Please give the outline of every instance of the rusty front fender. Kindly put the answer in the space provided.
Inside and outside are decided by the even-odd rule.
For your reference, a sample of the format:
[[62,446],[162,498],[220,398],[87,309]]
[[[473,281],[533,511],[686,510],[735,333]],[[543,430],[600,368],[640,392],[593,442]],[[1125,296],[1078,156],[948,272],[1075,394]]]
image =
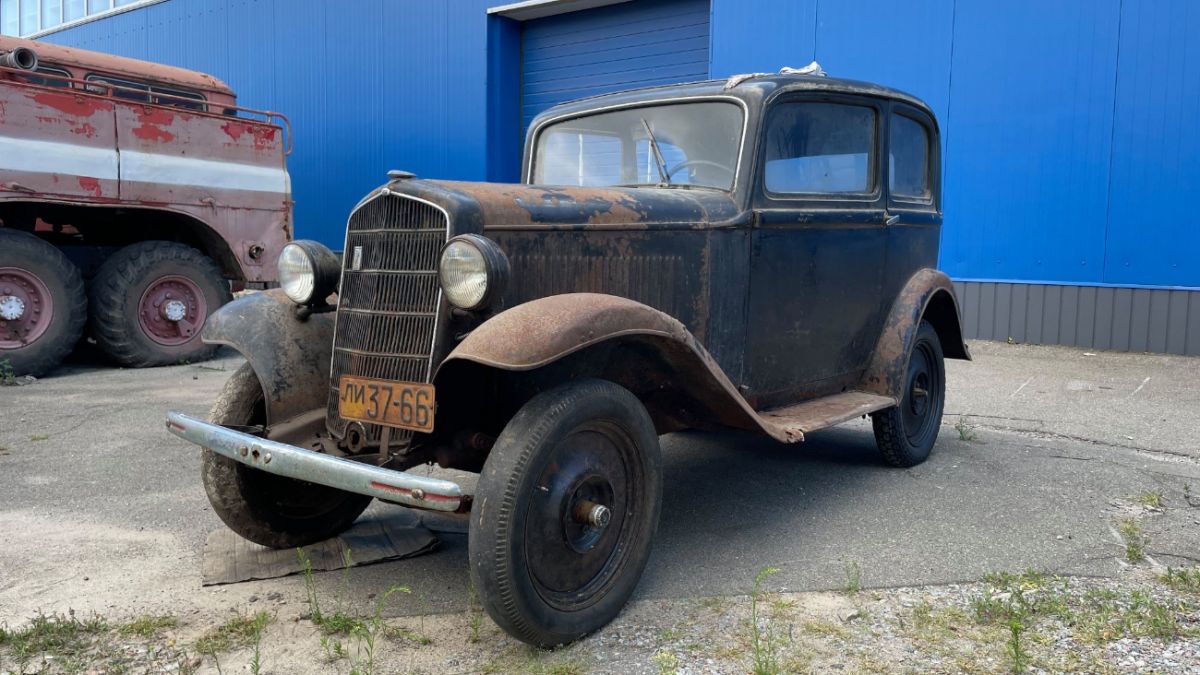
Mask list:
[[295,305],[279,288],[248,295],[224,306],[208,318],[202,333],[204,343],[228,345],[246,357],[260,380],[265,394],[267,423],[271,424],[293,418],[302,413],[326,406],[327,402],[335,316],[331,313],[310,315],[304,322],[297,318]]
[[891,397],[899,401],[903,396],[904,381],[908,366],[908,360],[921,319],[928,320],[936,330],[945,356],[949,358],[970,360],[969,351],[962,337],[961,318],[952,282],[946,274],[934,269],[926,268],[914,273],[894,302],[878,341],[869,366],[863,377],[860,388],[868,392]]
[[[509,373],[537,373],[553,365],[577,359],[572,376],[594,376],[608,378],[632,390],[646,405],[660,431],[697,426],[735,428],[760,431],[785,441],[799,440],[798,434],[786,434],[762,421],[713,358],[681,322],[658,310],[629,299],[605,294],[575,293],[544,297],[513,307],[484,322],[457,346],[439,368],[437,380],[440,392],[448,373],[467,363]],[[605,347],[621,347],[623,351],[606,351]]]

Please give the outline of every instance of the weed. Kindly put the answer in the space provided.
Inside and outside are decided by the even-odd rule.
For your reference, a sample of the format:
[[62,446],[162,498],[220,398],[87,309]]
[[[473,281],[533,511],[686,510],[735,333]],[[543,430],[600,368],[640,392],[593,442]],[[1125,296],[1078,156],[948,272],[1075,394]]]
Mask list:
[[846,580],[845,589],[846,594],[855,595],[861,590],[861,571],[857,561],[850,561],[845,564],[845,572]]
[[679,667],[679,660],[672,652],[665,650],[660,650],[650,659],[658,668],[659,675],[676,675]]
[[306,598],[310,608],[309,613],[312,620],[317,623],[321,620],[322,615],[315,583],[311,561],[302,548],[297,547],[296,551],[302,570],[303,579],[306,592]]
[[843,639],[849,636],[849,631],[842,625],[829,621],[818,619],[810,619],[804,621],[800,626],[805,632],[832,638]]
[[41,654],[49,654],[70,659],[81,654],[90,646],[93,637],[108,630],[108,625],[101,617],[95,617],[81,621],[76,616],[73,609],[67,615],[55,614],[47,615],[38,613],[25,628],[0,631],[0,645],[8,646],[19,663],[25,664],[31,656]]
[[1200,566],[1189,569],[1185,568],[1179,569],[1168,567],[1165,573],[1159,576],[1160,581],[1161,581],[1171,588],[1180,591],[1200,594]]
[[1021,673],[1025,672],[1029,658],[1022,641],[1022,635],[1025,629],[1024,625],[1018,619],[1010,619],[1008,623],[1010,634],[1006,646],[1006,650],[1011,662],[1011,669],[1013,673]]
[[47,440],[51,437],[47,434],[37,434],[30,437],[30,442],[38,442]]
[[16,386],[18,383],[9,359],[2,359],[0,362],[0,386]]
[[167,615],[145,615],[119,627],[118,632],[123,635],[135,635],[147,638],[152,637],[164,630],[176,627],[179,623],[174,617]]
[[1130,500],[1147,507],[1157,509],[1162,509],[1164,504],[1161,492],[1155,491],[1146,491],[1132,498]]
[[977,436],[974,432],[974,427],[966,423],[964,419],[959,419],[956,423],[954,427],[959,436],[959,440],[965,442],[973,442],[978,440]]
[[1118,529],[1125,543],[1125,558],[1131,563],[1137,563],[1145,560],[1145,548],[1148,543],[1148,538],[1142,529],[1139,520],[1128,518],[1118,521]]
[[215,659],[218,654],[254,645],[260,640],[263,631],[275,618],[263,610],[255,614],[238,614],[220,626],[209,630],[195,642],[194,647],[199,653],[211,656]]
[[768,577],[778,572],[777,568],[765,567],[756,575],[751,594],[750,638],[752,653],[752,672],[756,675],[773,675],[780,672],[777,649],[780,638],[776,633],[775,621],[768,617],[760,617],[760,604],[764,596],[763,583]]

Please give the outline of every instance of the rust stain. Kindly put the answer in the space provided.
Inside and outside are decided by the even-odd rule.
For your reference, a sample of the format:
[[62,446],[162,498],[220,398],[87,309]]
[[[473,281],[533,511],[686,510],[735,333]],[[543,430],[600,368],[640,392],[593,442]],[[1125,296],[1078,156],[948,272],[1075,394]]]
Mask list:
[[137,108],[136,116],[141,125],[132,129],[133,135],[142,140],[153,141],[169,142],[175,139],[175,135],[160,127],[173,125],[176,115],[172,110],[148,107]]
[[84,136],[88,138],[94,138],[98,130],[91,123],[84,123],[84,124],[71,128],[72,133]]
[[81,189],[95,197],[102,197],[102,188],[98,179],[91,177],[82,176],[78,178],[78,183]]
[[137,137],[143,140],[169,142],[174,140],[175,136],[169,132],[156,126],[150,125],[143,125],[132,129],[132,133]]
[[235,142],[239,141],[244,135],[249,134],[252,138],[254,149],[259,150],[274,149],[277,132],[277,127],[266,125],[229,121],[220,128]]
[[112,110],[111,105],[105,100],[78,94],[51,92],[31,92],[28,96],[37,103],[60,111],[66,114],[79,117],[89,117],[98,112]]

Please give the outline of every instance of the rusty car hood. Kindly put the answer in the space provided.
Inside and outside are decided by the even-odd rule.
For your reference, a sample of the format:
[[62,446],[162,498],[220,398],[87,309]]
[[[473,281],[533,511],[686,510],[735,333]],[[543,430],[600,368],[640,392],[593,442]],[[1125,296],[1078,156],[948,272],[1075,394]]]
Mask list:
[[717,190],[674,187],[601,188],[426,180],[411,179],[392,182],[383,188],[394,194],[406,195],[425,200],[445,209],[451,217],[453,231],[459,233],[492,230],[553,229],[595,229],[698,228],[727,227],[740,223],[743,215],[729,193]]

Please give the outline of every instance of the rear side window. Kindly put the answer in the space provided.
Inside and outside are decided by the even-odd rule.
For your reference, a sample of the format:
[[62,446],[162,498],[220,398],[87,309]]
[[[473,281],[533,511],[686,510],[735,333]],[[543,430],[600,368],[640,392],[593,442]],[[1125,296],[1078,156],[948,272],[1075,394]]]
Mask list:
[[850,193],[867,193],[873,190],[873,155],[875,128],[875,111],[868,107],[833,103],[798,102],[778,104],[769,119],[766,138],[765,188],[768,192],[777,194]]
[[892,195],[901,197],[920,198],[927,198],[930,192],[929,173],[929,139],[927,129],[920,123],[903,115],[893,114],[891,120],[889,168],[889,188]]
[[[113,96],[134,101],[164,105],[201,111],[205,110],[204,97],[197,93],[184,90],[168,88],[141,82],[96,75],[89,75],[86,81],[111,85]],[[95,87],[96,93],[105,93],[107,88]]]

